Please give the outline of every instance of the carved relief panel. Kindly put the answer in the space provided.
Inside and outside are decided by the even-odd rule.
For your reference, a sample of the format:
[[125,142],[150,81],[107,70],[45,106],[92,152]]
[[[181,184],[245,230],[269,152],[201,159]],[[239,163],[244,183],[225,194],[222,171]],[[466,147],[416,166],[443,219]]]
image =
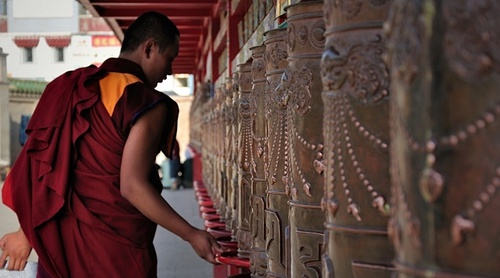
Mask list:
[[230,114],[232,115],[231,120],[231,146],[230,144],[231,151],[229,164],[228,166],[230,175],[228,178],[229,185],[228,192],[228,212],[225,220],[227,225],[233,233],[236,236],[238,225],[238,212],[239,180],[239,168],[238,164],[239,142],[239,122],[238,118],[239,104],[239,70],[233,73],[232,80],[232,99]]
[[232,83],[231,78],[226,78],[226,82],[222,91],[223,95],[222,108],[223,119],[222,134],[221,138],[223,146],[223,162],[221,166],[223,175],[220,195],[221,197],[221,204],[218,211],[219,215],[223,216],[222,218],[226,219],[230,218],[230,213],[231,211],[228,206],[229,202],[229,190],[232,173],[231,161],[232,151],[231,145],[232,141],[232,113],[231,115],[232,107],[232,98],[233,94],[232,89]]
[[296,4],[286,7],[287,17],[287,30],[288,66],[282,76],[281,83],[277,90],[287,110],[285,126],[286,134],[284,158],[285,163],[283,181],[290,197],[289,206],[291,277],[321,277],[321,253],[323,240],[325,216],[321,209],[321,201],[324,190],[323,136],[322,132],[323,104],[321,96],[322,88],[320,65],[325,40],[323,34],[325,30],[323,15],[323,1],[313,1]]
[[203,117],[203,123],[202,125],[203,129],[210,139],[206,140],[203,145],[202,158],[202,163],[203,179],[204,183],[207,188],[211,193],[215,190],[214,187],[214,170],[213,163],[210,163],[214,156],[214,148],[213,146],[215,134],[213,127],[213,123],[215,107],[215,102],[211,97],[204,106]]
[[374,0],[362,0],[350,1],[328,0],[324,2],[326,30],[326,45],[321,64],[323,87],[324,114],[323,123],[326,190],[323,201],[323,208],[326,213],[326,243],[323,268],[324,277],[390,277],[393,251],[387,236],[387,226],[389,211],[390,189],[389,160],[389,88],[390,82],[388,69],[384,63],[383,56],[386,52],[386,41],[382,28],[392,1]]
[[251,174],[252,168],[253,130],[253,121],[256,107],[252,103],[252,98],[251,94],[252,84],[251,61],[243,64],[238,64],[239,78],[239,101],[238,114],[239,130],[238,134],[239,138],[239,146],[238,151],[239,155],[238,162],[239,175],[238,198],[238,227],[237,231],[238,251],[240,256],[248,258],[250,255],[250,251],[252,238],[250,232],[251,187],[252,179]]
[[427,1],[395,1],[387,27],[388,37],[388,63],[391,68],[393,98],[391,100],[392,117],[391,154],[394,198],[390,225],[391,237],[396,253],[396,266],[400,277],[497,277],[500,273],[498,261],[500,257],[500,223],[499,219],[500,201],[497,191],[500,186],[500,132],[497,119],[500,115],[500,99],[497,91],[500,84],[498,46],[500,2],[496,1],[469,1],[465,0]]
[[225,92],[224,94],[225,87],[223,83],[216,89],[214,98],[215,102],[215,107],[213,123],[214,133],[214,157],[215,161],[213,161],[214,167],[214,189],[212,193],[211,197],[214,202],[214,206],[218,208],[222,207],[224,202],[223,202],[221,193],[224,192],[222,188],[224,183],[225,170],[223,166],[224,164],[224,138],[224,108]]
[[265,248],[265,202],[266,198],[267,182],[265,178],[265,164],[267,160],[268,153],[267,148],[267,123],[265,115],[265,100],[266,72],[264,54],[266,49],[265,45],[260,45],[251,48],[252,54],[252,80],[251,103],[254,107],[255,114],[253,115],[252,168],[252,180],[250,224],[252,239],[251,270],[253,277],[264,277],[267,269],[267,256]]
[[287,109],[282,100],[282,91],[278,90],[282,75],[287,65],[287,50],[285,38],[287,29],[281,28],[267,31],[265,34],[265,45],[266,83],[265,96],[267,97],[265,107],[268,131],[267,138],[267,143],[269,159],[265,165],[265,178],[267,181],[266,224],[266,252],[268,256],[267,269],[266,277],[286,277],[286,270],[289,269],[287,256],[288,242],[285,237],[285,230],[288,225],[288,197],[286,187],[286,181],[283,180],[285,168],[285,162],[284,157],[287,150],[285,149],[286,133],[285,126]]

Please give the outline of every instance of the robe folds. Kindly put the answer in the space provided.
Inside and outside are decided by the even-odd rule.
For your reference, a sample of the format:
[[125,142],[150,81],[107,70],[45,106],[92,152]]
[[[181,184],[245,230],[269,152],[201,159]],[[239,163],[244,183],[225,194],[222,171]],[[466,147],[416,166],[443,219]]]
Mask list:
[[[2,192],[3,202],[16,212],[21,226],[39,258],[38,277],[156,277],[157,260],[153,244],[153,240],[157,225],[144,216],[120,195],[120,168],[123,149],[129,132],[135,121],[149,109],[162,102],[169,108],[162,139],[163,145],[157,148],[170,156],[177,129],[178,106],[171,98],[145,85],[147,80],[139,65],[124,59],[112,58],[105,61],[99,68],[92,66],[67,72],[48,84],[27,127],[28,139],[7,177]],[[150,183],[161,193],[162,185],[155,168],[151,167]]]

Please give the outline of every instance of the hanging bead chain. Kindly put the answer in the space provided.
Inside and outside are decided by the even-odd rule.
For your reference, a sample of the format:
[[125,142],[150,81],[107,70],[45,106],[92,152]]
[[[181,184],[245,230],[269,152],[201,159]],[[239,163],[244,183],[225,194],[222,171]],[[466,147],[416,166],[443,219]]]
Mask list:
[[[284,122],[285,116],[283,115],[287,112],[280,109],[276,113],[272,118],[272,122],[273,138],[271,139],[272,145],[270,149],[269,164],[274,157],[275,161],[273,175],[271,178],[271,184],[276,183],[277,179],[277,175],[279,163],[279,158],[281,154],[282,144],[284,140],[283,132],[287,130],[285,126],[287,124]],[[270,169],[271,165],[268,165],[268,169],[266,171],[268,174]]]
[[[422,144],[416,142],[406,128],[404,131],[411,148],[414,152],[424,152],[427,156],[427,168],[433,168],[436,160],[436,149],[456,148],[459,144],[463,143],[468,139],[495,123],[500,114],[500,103],[496,103],[494,107],[484,112],[464,128],[437,139],[432,138],[426,141]],[[465,233],[472,233],[475,228],[474,219],[483,211],[485,206],[489,204],[494,196],[500,188],[500,166],[495,169],[495,174],[491,179],[478,194],[469,204],[465,211],[465,215],[468,219],[459,214],[454,217],[451,224],[451,233],[452,241],[456,246],[463,242]],[[401,122],[401,126],[406,127],[401,118],[397,119]]]
[[[286,142],[291,142],[290,155],[291,160],[290,160],[293,164],[295,170],[298,174],[302,183],[302,187],[304,191],[308,197],[312,197],[311,193],[310,195],[311,184],[306,178],[303,173],[301,167],[299,166],[296,152],[299,147],[300,146],[295,144],[299,142],[310,151],[314,151],[317,149],[316,144],[312,144],[305,139],[301,136],[296,128],[295,118],[293,117],[293,113],[291,109],[288,109],[287,118],[288,126],[292,127],[291,128],[291,133],[289,134],[289,138]],[[297,191],[293,177],[291,174],[291,184],[294,184],[292,193],[295,198],[297,197]]]
[[338,107],[337,103],[336,98],[327,97],[325,93],[323,93],[323,98],[325,107],[333,107],[333,109],[325,109],[325,119],[333,119],[333,121],[327,121],[325,127],[324,134],[329,134],[333,135],[331,142],[331,149],[326,149],[327,153],[326,154],[327,162],[330,161],[332,167],[328,168],[327,166],[326,170],[325,181],[328,181],[328,177],[330,178],[329,186],[325,184],[325,197],[322,202],[323,209],[331,212],[334,217],[338,209],[338,203],[335,199],[335,184],[336,180],[335,171],[335,166],[336,162],[335,157],[335,151],[334,151],[337,146],[338,137],[338,133],[334,131],[335,122],[336,122],[338,114]]
[[248,168],[251,164],[252,162],[251,160],[252,154],[251,150],[252,146],[252,130],[251,126],[252,120],[251,118],[247,118],[242,120],[242,127],[241,144],[241,148],[239,149],[243,149],[243,162],[241,166],[244,170],[248,170]]
[[[332,146],[332,165],[335,165],[335,159],[337,159],[338,168],[334,168],[331,174],[335,180],[335,172],[338,172],[343,191],[348,203],[347,208],[348,212],[355,217],[358,221],[362,221],[359,205],[355,201],[351,193],[347,179],[345,165],[347,161],[354,167],[358,178],[370,195],[372,199],[372,206],[377,209],[385,215],[387,215],[389,210],[388,205],[384,197],[379,194],[364,172],[357,157],[351,141],[351,135],[348,126],[354,126],[356,131],[360,133],[362,137],[367,139],[384,151],[388,151],[388,144],[378,137],[362,124],[355,115],[348,98],[345,94],[334,96],[333,105],[335,109],[332,122],[333,122],[333,131],[334,136]],[[342,147],[345,146],[345,153]],[[333,184],[332,191],[335,188]],[[335,195],[332,192],[332,197]]]

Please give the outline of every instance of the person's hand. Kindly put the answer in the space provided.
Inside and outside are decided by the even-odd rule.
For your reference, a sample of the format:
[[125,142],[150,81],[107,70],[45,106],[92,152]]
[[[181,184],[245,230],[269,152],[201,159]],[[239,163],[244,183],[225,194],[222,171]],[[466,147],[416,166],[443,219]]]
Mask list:
[[214,236],[207,232],[199,229],[195,229],[187,238],[187,240],[191,245],[195,251],[200,257],[213,264],[218,264],[215,258],[216,254],[223,252],[223,250],[216,240]]
[[24,269],[27,263],[28,258],[31,252],[32,248],[28,240],[21,229],[16,232],[10,233],[3,236],[0,240],[0,249],[2,253],[0,257],[0,268],[4,268],[6,264],[8,259],[7,270],[16,270],[20,271]]

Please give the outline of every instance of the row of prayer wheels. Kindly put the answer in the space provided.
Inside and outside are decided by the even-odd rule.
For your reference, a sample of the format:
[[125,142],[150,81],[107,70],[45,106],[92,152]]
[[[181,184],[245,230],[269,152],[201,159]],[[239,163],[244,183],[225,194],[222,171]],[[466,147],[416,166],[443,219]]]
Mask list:
[[237,244],[237,256],[250,260],[251,277],[500,277],[500,135],[500,51],[500,2],[493,0],[326,0],[295,3],[286,8],[286,25],[264,32],[264,43],[251,47],[251,60],[239,65],[231,75],[214,88],[215,95],[193,108],[191,123],[192,142],[201,155],[202,179],[218,213]]

